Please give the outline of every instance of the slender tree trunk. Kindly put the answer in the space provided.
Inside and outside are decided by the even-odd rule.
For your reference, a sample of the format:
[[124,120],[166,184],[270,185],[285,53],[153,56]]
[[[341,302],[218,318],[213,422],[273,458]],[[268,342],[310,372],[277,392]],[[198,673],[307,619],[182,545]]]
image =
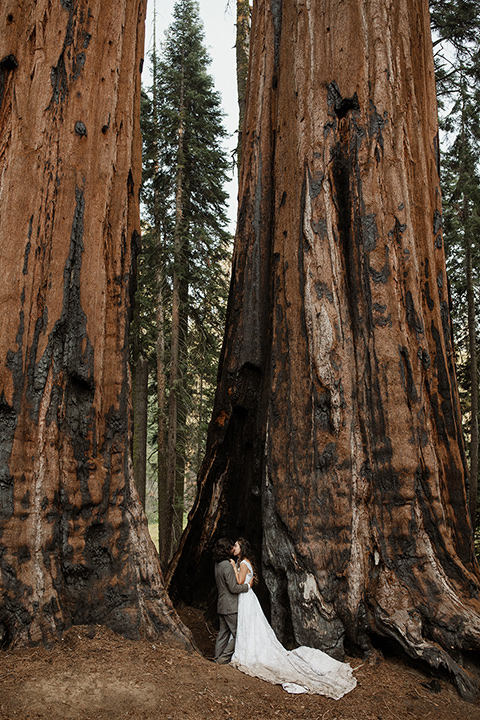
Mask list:
[[204,376],[205,372],[204,369],[200,372],[199,381],[200,386],[199,390],[197,431],[196,436],[195,468],[195,474],[197,474],[200,468],[203,452],[203,444],[202,439],[204,435],[203,432],[203,426],[205,421],[204,416]]
[[164,591],[159,565],[135,487],[130,449],[131,417],[128,338],[132,283],[132,261],[139,238],[138,192],[141,176],[141,148],[139,126],[140,74],[143,51],[144,0],[85,0],[25,3],[9,1],[3,4],[4,25],[0,39],[1,104],[0,111],[0,206],[2,334],[0,348],[0,561],[2,598],[0,624],[7,644],[47,641],[74,623],[101,623],[133,638],[145,633],[187,640]]
[[181,259],[182,265],[179,295],[180,299],[179,310],[179,342],[178,365],[178,390],[176,396],[177,412],[176,455],[176,470],[175,475],[173,529],[173,550],[177,548],[183,529],[186,459],[188,403],[188,376],[186,360],[187,356],[188,334],[188,282],[186,270],[189,260],[188,242],[185,238],[182,242]]
[[177,477],[177,435],[178,413],[179,357],[179,303],[177,278],[174,270],[172,300],[172,319],[169,387],[168,415],[167,457],[166,468],[167,488],[166,507],[162,514],[165,518],[165,534],[168,538],[165,548],[164,562],[168,563],[171,557],[173,540],[175,486]]
[[475,528],[477,508],[478,466],[478,378],[475,307],[472,272],[472,254],[470,242],[467,238],[465,259],[466,267],[467,301],[470,363],[471,411],[470,430],[470,449],[469,502],[470,513],[473,527]]
[[[148,398],[148,392],[144,393],[143,389],[145,370],[142,366],[143,360],[140,351],[140,342],[139,325],[140,321],[139,304],[135,301],[133,309],[130,329],[131,337],[131,367],[133,418],[133,429],[132,452],[134,477],[139,498],[145,509],[146,467],[146,447],[147,437],[146,433],[147,421],[146,417]],[[132,272],[137,276],[137,264],[135,260],[132,264]],[[143,438],[145,438],[145,448],[143,448]],[[148,386],[148,367],[146,381]]]
[[181,374],[181,366],[182,300],[183,244],[183,196],[184,192],[183,117],[183,85],[182,83],[179,102],[178,152],[176,179],[174,245],[172,292],[172,305],[169,384],[168,419],[167,470],[167,482],[169,497],[169,509],[171,522],[170,531],[170,545],[166,550],[165,558],[168,562],[171,556],[175,518],[175,510],[174,506],[178,475],[178,458],[177,453],[179,408],[182,379]]
[[206,600],[212,544],[220,534],[248,536],[262,553],[262,570],[271,601],[273,625],[281,638],[292,632],[297,643],[315,645],[341,657],[344,646],[368,652],[372,637],[385,636],[415,658],[450,671],[464,697],[474,699],[478,684],[457,662],[462,653],[480,648],[480,573],[475,561],[466,494],[466,467],[453,356],[441,223],[435,85],[427,0],[354,0],[350,2],[258,0],[253,7],[251,53],[233,273],[219,381],[196,503],[169,573],[171,592],[187,601]]
[[157,469],[158,491],[158,525],[159,555],[163,568],[167,565],[171,555],[172,509],[173,498],[169,490],[167,475],[167,430],[165,410],[166,406],[166,380],[165,357],[165,337],[163,295],[163,277],[161,255],[160,249],[158,253],[157,284],[158,289],[156,317],[157,327],[156,354],[157,382]]
[[178,404],[177,448],[176,457],[176,471],[174,499],[173,531],[172,538],[172,548],[173,552],[177,548],[183,529],[185,482],[186,463],[185,452],[185,423],[183,419],[185,415],[185,410],[183,401],[179,397]]
[[133,400],[134,412],[133,457],[134,475],[139,498],[145,510],[146,490],[147,441],[148,417],[148,379],[149,375],[148,362],[143,356],[139,356],[135,366],[134,383],[134,396]]
[[[470,424],[470,467],[468,493],[469,509],[473,528],[475,528],[477,507],[478,467],[478,373],[477,362],[475,304],[472,271],[472,251],[470,233],[468,229],[470,213],[469,202],[464,194],[462,212],[462,222],[464,230],[464,242],[467,301],[468,342],[470,386],[471,413]],[[463,153],[467,153],[466,122],[467,122],[465,104],[466,90],[464,86],[465,81],[463,76],[461,81],[462,103],[462,126],[461,130],[462,148]],[[460,187],[469,181],[468,171],[462,158],[461,168]]]
[[[175,489],[177,474],[177,439],[179,378],[179,333],[180,311],[179,286],[178,266],[174,271],[172,289],[172,307],[171,330],[170,360],[168,414],[167,459],[166,467],[167,487],[167,505],[165,510],[166,522],[165,533],[168,534],[169,543],[165,547],[165,560],[167,564],[171,557],[173,538]],[[175,252],[175,265],[178,261],[178,247],[176,243]]]
[[243,136],[243,130],[245,114],[246,93],[249,58],[250,32],[250,0],[237,0],[236,9],[236,61],[237,89],[239,112],[238,137],[237,150],[237,159],[238,169],[241,165]]
[[[164,287],[165,279],[163,238],[165,234],[162,221],[164,210],[161,204],[157,187],[154,183],[154,224],[156,269],[155,280],[157,290],[156,305],[156,368],[157,390],[157,489],[158,511],[158,532],[159,554],[162,568],[166,567],[171,556],[172,496],[169,490],[167,475],[167,441],[166,396],[165,331],[165,306]],[[158,155],[157,140],[160,136],[159,117],[159,105],[160,101],[158,83],[158,63],[156,37],[156,8],[154,4],[153,27],[152,76],[153,82],[152,90],[153,120],[155,131],[155,149],[157,153],[155,160],[155,176],[158,169]]]

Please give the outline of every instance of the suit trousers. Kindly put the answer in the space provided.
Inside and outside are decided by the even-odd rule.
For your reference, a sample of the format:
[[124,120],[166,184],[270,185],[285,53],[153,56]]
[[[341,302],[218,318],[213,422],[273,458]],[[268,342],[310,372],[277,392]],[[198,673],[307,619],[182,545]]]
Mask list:
[[234,652],[237,626],[237,613],[223,615],[219,613],[219,618],[220,626],[215,645],[215,652],[214,661],[219,664],[224,664],[229,662]]

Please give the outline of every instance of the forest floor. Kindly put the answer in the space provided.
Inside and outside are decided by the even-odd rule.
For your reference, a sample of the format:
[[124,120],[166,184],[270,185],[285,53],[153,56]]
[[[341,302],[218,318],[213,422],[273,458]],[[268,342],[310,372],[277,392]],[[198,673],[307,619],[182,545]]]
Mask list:
[[276,720],[406,720],[416,718],[427,720],[480,720],[480,706],[465,703],[448,682],[435,680],[396,658],[387,659],[378,654],[365,662],[359,659],[350,659],[359,685],[338,701],[317,695],[288,695],[282,688],[242,674],[230,666],[218,666],[211,661],[215,632],[199,611],[186,607],[180,614],[185,624],[189,626],[203,655],[180,650],[147,640],[129,641],[100,626],[80,626],[71,628],[52,649],[34,648],[0,652],[0,720]]

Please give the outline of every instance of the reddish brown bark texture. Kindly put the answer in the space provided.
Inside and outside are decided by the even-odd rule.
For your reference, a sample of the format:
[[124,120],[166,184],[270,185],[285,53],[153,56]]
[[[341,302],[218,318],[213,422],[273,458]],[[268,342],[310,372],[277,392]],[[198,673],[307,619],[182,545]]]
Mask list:
[[479,570],[475,562],[465,489],[466,468],[453,359],[441,224],[435,87],[427,0],[337,0],[258,0],[254,5],[239,212],[230,303],[218,391],[197,502],[171,571],[171,591],[188,599],[205,599],[209,543],[221,533],[248,535],[261,549],[263,575],[271,598],[272,622],[279,635],[341,655],[345,646],[367,652],[374,637],[385,637],[414,657],[451,672],[464,696],[474,698],[478,682],[459,666],[480,644]]
[[157,559],[133,482],[130,452],[130,412],[128,362],[128,322],[133,283],[132,267],[139,244],[138,192],[141,175],[139,107],[145,0],[70,0],[26,2],[3,1],[0,18],[0,204],[2,329],[0,351],[0,558],[2,598],[0,628],[4,644],[45,641],[76,623],[103,623],[129,636],[158,632],[186,640],[172,615],[173,610],[163,588]]

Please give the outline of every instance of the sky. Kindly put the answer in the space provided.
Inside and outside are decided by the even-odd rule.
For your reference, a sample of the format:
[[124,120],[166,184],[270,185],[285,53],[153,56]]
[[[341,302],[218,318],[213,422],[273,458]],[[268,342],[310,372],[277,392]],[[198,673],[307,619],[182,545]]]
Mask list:
[[[229,157],[236,146],[237,138],[236,134],[238,118],[235,57],[235,0],[198,0],[200,17],[203,22],[205,31],[205,45],[212,59],[209,71],[214,80],[216,90],[220,92],[222,100],[222,107],[225,113],[224,124],[229,135],[226,144]],[[165,31],[171,23],[174,0],[148,0],[147,9],[145,44],[145,62],[142,78],[143,83],[147,88],[151,83],[151,66],[148,60],[148,55],[152,49],[153,16],[155,7],[157,23],[157,45],[164,40]],[[227,188],[230,198],[228,216],[230,221],[229,230],[233,234],[235,230],[236,214],[237,180],[232,171],[232,180]]]

